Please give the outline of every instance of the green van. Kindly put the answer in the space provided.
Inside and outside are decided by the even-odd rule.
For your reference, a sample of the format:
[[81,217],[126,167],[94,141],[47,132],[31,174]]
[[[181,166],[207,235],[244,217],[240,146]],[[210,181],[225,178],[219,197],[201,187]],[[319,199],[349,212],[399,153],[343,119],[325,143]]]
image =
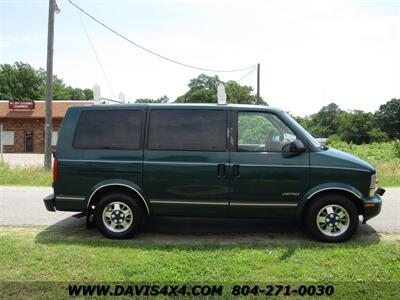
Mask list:
[[190,104],[132,104],[74,107],[69,109],[62,123],[54,159],[53,176],[54,193],[44,199],[44,204],[49,211],[71,211],[84,212],[89,220],[108,238],[129,238],[137,231],[145,215],[265,218],[287,218],[299,221],[313,238],[327,242],[340,242],[349,239],[355,231],[362,215],[363,222],[377,215],[381,211],[383,189],[376,189],[376,171],[370,164],[352,155],[322,146],[313,137],[285,112],[270,107],[246,105]]

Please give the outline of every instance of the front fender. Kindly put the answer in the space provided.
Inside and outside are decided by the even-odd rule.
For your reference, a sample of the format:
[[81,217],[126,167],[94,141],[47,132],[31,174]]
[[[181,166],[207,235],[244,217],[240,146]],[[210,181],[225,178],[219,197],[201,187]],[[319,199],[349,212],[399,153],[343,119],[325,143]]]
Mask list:
[[358,198],[358,199],[362,199],[363,197],[362,193],[357,189],[350,185],[338,182],[333,182],[331,183],[326,183],[318,185],[312,188],[306,192],[301,200],[300,200],[296,214],[296,219],[300,220],[303,214],[304,209],[308,201],[315,195],[321,192],[326,191],[333,190],[331,191],[339,190],[348,192],[352,194]]

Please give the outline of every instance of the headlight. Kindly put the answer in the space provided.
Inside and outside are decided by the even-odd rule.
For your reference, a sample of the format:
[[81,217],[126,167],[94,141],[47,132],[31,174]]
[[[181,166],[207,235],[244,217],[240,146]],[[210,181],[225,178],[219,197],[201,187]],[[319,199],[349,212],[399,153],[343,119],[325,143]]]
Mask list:
[[376,181],[376,173],[372,175],[371,178],[369,192],[369,196],[371,197],[375,195],[376,183],[377,179]]

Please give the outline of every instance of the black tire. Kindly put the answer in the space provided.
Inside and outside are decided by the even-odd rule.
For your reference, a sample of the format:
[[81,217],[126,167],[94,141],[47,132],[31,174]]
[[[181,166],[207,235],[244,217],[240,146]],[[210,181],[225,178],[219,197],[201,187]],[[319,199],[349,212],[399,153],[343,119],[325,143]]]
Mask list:
[[[142,222],[144,215],[144,209],[139,200],[129,195],[122,193],[110,193],[103,196],[99,201],[96,206],[94,214],[96,225],[99,231],[105,236],[112,239],[126,239],[132,237],[138,230]],[[103,216],[103,213],[108,206],[113,211],[109,214],[116,213],[123,215],[124,211],[127,218],[122,218],[130,224],[125,227],[124,229],[122,225],[116,225],[117,227],[112,230],[110,228],[111,224],[117,224],[110,219],[108,224]],[[118,207],[122,207],[127,210],[119,210],[115,209],[115,203],[123,203],[118,205]],[[129,222],[128,219],[129,212],[128,208],[130,209],[132,217]]]
[[[354,203],[349,199],[341,194],[329,193],[318,197],[312,200],[312,202],[305,213],[304,223],[307,233],[313,238],[320,241],[334,243],[346,241],[353,235],[357,228],[359,223],[358,211]],[[334,205],[334,213],[324,215],[329,210],[325,209],[331,205]],[[317,216],[320,215],[324,219],[326,223],[317,222]],[[341,231],[335,224],[343,226]],[[339,218],[342,214],[346,215],[343,219]],[[346,212],[345,214],[341,209],[342,207]],[[338,221],[336,221],[335,217],[339,217]]]

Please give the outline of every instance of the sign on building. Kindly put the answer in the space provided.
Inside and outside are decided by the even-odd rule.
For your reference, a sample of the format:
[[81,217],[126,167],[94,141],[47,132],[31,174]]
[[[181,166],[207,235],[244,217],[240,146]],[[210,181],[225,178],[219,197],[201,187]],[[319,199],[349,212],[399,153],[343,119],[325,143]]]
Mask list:
[[9,101],[9,108],[10,110],[31,109],[31,110],[35,108],[35,102],[33,101]]

